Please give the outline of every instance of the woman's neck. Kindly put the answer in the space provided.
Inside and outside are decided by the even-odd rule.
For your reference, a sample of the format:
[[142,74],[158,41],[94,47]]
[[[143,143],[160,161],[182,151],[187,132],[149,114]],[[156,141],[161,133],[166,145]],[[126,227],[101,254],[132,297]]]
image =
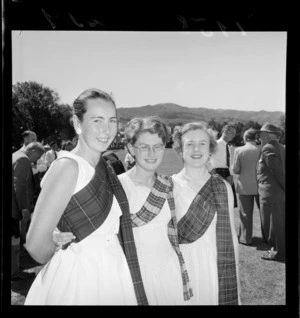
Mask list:
[[208,170],[206,166],[204,166],[200,168],[193,168],[184,166],[184,167],[181,172],[185,178],[189,180],[190,181],[194,181],[196,182],[204,179],[208,172]]
[[135,184],[142,185],[146,186],[150,188],[154,185],[155,179],[155,171],[147,171],[140,168],[136,165],[127,172],[127,173],[130,178]]
[[95,168],[98,163],[100,159],[102,154],[97,152],[97,153],[95,152],[87,151],[78,145],[71,151],[71,152],[80,157],[86,160],[91,166]]

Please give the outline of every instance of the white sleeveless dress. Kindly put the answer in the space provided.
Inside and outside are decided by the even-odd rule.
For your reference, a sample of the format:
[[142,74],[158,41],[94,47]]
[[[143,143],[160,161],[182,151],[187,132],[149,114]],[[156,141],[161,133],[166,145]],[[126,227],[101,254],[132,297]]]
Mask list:
[[[186,244],[180,244],[181,251],[185,260],[190,279],[190,283],[193,290],[194,296],[187,304],[192,305],[218,305],[218,279],[217,258],[216,235],[216,228],[217,214],[215,214],[214,218],[206,231],[199,239],[192,243]],[[210,177],[209,172],[204,176],[203,181],[200,185],[197,192],[190,185],[186,178],[180,172],[172,176],[172,179],[174,183],[174,189],[175,209],[178,222],[186,213],[189,207],[196,195],[205,184]],[[238,249],[238,245],[233,216],[233,197],[232,190],[229,184],[225,182],[228,194],[230,221],[235,251],[237,268],[238,268],[238,259],[237,255]]]
[[[133,230],[143,282],[149,305],[180,305],[184,304],[183,293],[183,286],[179,261],[178,257],[170,243],[168,236],[168,224],[171,218],[171,214],[167,200],[160,213],[150,222],[140,227],[134,227]],[[118,176],[126,193],[130,208],[130,213],[134,214],[138,212],[146,201],[151,189],[142,185],[137,185],[133,183],[127,173],[123,173]]]
[[[78,243],[71,243],[65,251],[61,249],[53,255],[52,259],[43,267],[32,284],[25,301],[25,305],[137,305],[133,284],[127,262],[117,236],[119,228],[119,218],[122,213],[115,197],[114,196],[111,210],[104,223],[96,230]],[[78,163],[79,171],[76,187],[74,193],[85,187],[90,181],[94,174],[94,168],[85,160],[72,153],[65,151],[61,151],[57,160],[63,157],[68,157],[74,159]],[[42,181],[41,186],[47,176],[47,172]]]

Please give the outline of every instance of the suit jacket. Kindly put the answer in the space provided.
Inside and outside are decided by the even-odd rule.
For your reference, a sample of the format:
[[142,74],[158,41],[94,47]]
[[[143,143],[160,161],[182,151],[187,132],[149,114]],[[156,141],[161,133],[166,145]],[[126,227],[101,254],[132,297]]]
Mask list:
[[31,165],[29,159],[23,151],[18,150],[12,154],[12,217],[18,220],[22,220],[22,210],[25,209],[29,209],[29,210],[33,208],[33,204],[34,184],[33,175]]
[[257,169],[258,189],[261,201],[265,203],[281,203],[285,202],[285,147],[277,141],[273,140],[262,148],[261,156],[258,162]]
[[245,142],[247,143],[243,146],[235,149],[233,164],[232,168],[234,173],[239,174],[238,180],[237,181],[237,185],[236,189],[237,193],[244,195],[258,195],[257,175],[256,168],[260,155],[260,150],[258,146],[253,144],[250,142]]

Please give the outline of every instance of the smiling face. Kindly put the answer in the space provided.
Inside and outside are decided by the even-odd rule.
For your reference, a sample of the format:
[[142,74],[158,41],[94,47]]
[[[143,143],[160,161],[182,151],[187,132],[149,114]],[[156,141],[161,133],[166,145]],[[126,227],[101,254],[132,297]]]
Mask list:
[[99,98],[95,99],[88,99],[86,102],[86,111],[83,116],[83,120],[79,121],[75,115],[75,128],[78,133],[79,131],[79,139],[83,144],[94,152],[101,153],[105,151],[109,146],[115,137],[117,132],[117,125],[116,110],[114,104],[111,102]]
[[198,129],[196,130],[191,130],[185,133],[182,137],[182,155],[185,166],[192,168],[197,168],[204,167],[207,163],[209,159],[210,152],[209,147],[210,149],[210,139],[208,134],[204,130]]
[[[160,164],[163,158],[164,152],[164,146],[161,151],[161,145],[165,146],[164,145],[162,139],[156,133],[152,134],[148,132],[145,132],[140,134],[134,145],[128,144],[129,149],[131,153],[135,156],[136,166],[137,166],[149,172],[154,172]],[[153,148],[158,148],[158,151],[153,151]],[[149,150],[145,151],[147,147]],[[145,150],[142,149],[145,148]]]

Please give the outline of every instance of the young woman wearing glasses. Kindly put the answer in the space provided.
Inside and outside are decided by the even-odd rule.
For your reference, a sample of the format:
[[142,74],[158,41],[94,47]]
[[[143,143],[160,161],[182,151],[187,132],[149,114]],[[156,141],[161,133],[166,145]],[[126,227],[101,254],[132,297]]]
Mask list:
[[165,146],[169,136],[168,129],[161,119],[155,116],[141,118],[135,118],[130,121],[125,128],[125,134],[128,149],[137,162],[133,168],[118,176],[125,191],[129,204],[133,229],[141,272],[149,305],[180,305],[188,302],[192,295],[183,258],[179,249],[177,233],[177,225],[174,208],[174,203],[170,178],[156,172],[163,158]]

